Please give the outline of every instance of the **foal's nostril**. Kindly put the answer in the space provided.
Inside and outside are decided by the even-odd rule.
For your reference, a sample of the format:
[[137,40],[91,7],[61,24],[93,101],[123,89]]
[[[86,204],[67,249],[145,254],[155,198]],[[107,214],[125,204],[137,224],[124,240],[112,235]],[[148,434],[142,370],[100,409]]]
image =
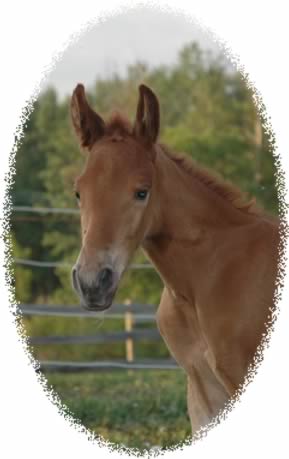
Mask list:
[[99,285],[103,288],[107,288],[111,286],[112,282],[113,273],[111,269],[107,268],[106,268],[99,272]]

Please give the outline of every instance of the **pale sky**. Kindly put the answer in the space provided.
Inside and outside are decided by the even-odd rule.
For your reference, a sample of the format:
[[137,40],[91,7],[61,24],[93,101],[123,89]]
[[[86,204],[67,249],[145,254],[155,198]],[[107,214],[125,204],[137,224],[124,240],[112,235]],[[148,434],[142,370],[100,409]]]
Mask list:
[[104,22],[93,27],[93,29],[83,34],[81,38],[65,52],[63,58],[57,63],[55,68],[48,77],[43,89],[49,85],[53,85],[61,96],[71,93],[76,84],[80,82],[88,87],[92,85],[98,76],[107,77],[116,72],[124,76],[128,64],[132,64],[137,61],[146,62],[151,68],[163,64],[170,64],[174,62],[180,49],[185,45],[193,41],[198,41],[203,48],[219,53],[221,49],[201,29],[183,17],[169,13],[139,8],[108,19]]

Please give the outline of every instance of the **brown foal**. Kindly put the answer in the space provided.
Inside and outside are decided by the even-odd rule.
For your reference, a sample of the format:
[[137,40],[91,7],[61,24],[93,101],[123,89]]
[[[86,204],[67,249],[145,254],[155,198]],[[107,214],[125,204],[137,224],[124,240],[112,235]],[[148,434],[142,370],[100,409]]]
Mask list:
[[74,91],[71,104],[72,122],[82,148],[88,152],[84,170],[74,183],[81,214],[82,248],[72,272],[73,285],[86,309],[97,311],[110,307],[120,279],[139,245],[143,248],[162,278],[164,287],[157,315],[159,329],[172,355],[188,376],[188,408],[193,434],[217,415],[243,381],[262,337],[266,331],[265,325],[273,303],[278,257],[278,222],[257,209],[252,202],[245,203],[241,192],[200,167],[184,156],[173,153],[157,142],[159,127],[159,105],[157,97],[148,87],[141,85],[135,121],[133,125],[120,115],[115,115],[106,123],[88,104],[83,86],[79,84]]

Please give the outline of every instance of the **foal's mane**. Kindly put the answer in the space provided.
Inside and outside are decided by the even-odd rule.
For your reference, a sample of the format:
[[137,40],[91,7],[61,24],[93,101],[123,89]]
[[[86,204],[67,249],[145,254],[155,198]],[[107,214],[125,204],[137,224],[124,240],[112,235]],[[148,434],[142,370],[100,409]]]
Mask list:
[[[238,210],[251,214],[260,214],[260,210],[256,206],[256,202],[255,197],[248,201],[247,198],[247,194],[242,191],[230,183],[224,181],[218,174],[199,165],[191,158],[187,155],[180,153],[172,152],[165,144],[158,144],[162,151],[176,164],[193,178],[197,180],[213,191],[219,196],[228,201]],[[116,134],[123,136],[131,136],[133,133],[133,129],[131,124],[127,118],[117,111],[114,111],[106,124],[106,133],[112,136]]]
[[193,178],[197,180],[213,191],[219,196],[227,200],[237,209],[244,212],[252,214],[260,214],[260,210],[256,206],[256,202],[255,197],[248,201],[247,198],[247,193],[245,193],[230,183],[224,181],[217,173],[200,166],[191,158],[184,154],[173,152],[164,144],[160,144],[161,149],[170,159]]

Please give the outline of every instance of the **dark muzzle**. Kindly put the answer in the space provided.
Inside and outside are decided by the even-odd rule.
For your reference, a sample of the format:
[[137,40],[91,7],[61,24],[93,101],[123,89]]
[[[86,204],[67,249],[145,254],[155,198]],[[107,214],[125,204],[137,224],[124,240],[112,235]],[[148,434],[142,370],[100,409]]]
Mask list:
[[74,288],[80,297],[82,306],[86,308],[86,309],[95,310],[105,309],[110,306],[116,289],[113,271],[107,267],[101,270],[95,275],[95,279],[91,279],[91,273],[89,279],[86,279],[85,273],[81,271],[78,267],[74,267],[72,271],[72,282]]

